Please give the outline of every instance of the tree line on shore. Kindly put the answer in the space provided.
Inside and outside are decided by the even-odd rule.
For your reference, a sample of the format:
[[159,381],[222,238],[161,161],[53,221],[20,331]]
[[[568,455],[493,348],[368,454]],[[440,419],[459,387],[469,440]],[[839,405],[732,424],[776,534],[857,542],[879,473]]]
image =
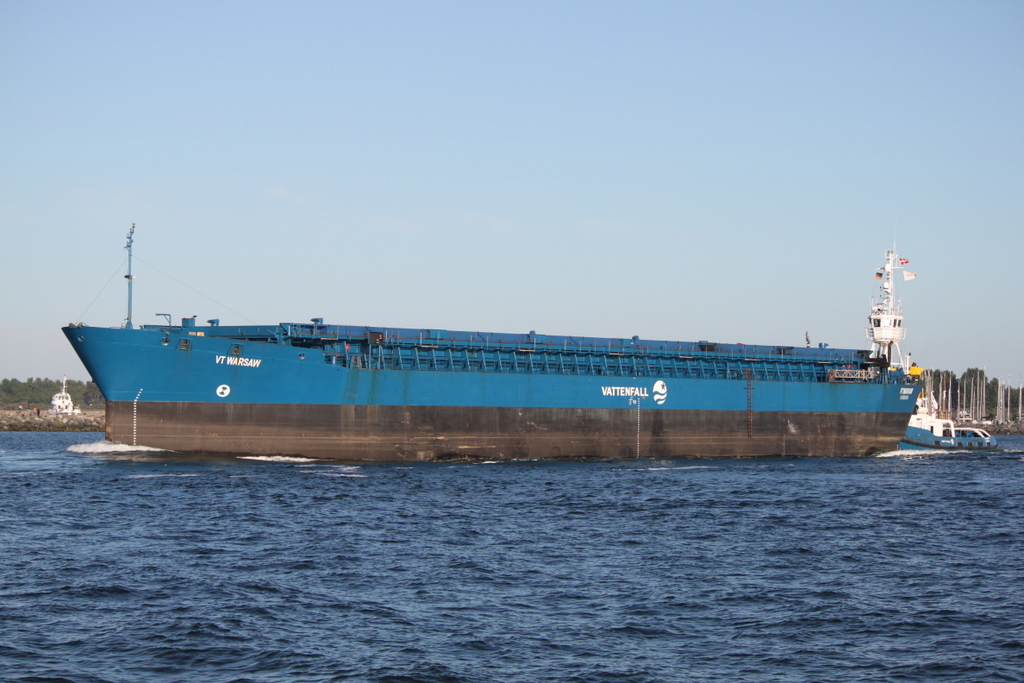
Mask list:
[[[63,380],[55,380],[39,378],[29,378],[23,382],[16,379],[0,379],[0,408],[10,410],[39,408],[43,410],[49,409],[53,395],[61,391]],[[105,406],[104,397],[95,383],[67,379],[67,391],[76,407],[81,409],[102,410]]]
[[953,371],[939,370],[926,370],[924,374],[925,385],[922,391],[931,391],[941,412],[952,418],[967,421],[991,421],[1002,423],[1018,421],[1021,415],[1021,387],[1013,387],[999,378],[989,378],[984,369],[970,368],[958,377]]

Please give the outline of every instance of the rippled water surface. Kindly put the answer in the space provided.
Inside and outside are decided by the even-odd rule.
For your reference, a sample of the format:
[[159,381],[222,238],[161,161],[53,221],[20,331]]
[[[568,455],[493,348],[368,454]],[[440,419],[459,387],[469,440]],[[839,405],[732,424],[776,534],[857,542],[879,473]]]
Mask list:
[[825,681],[1024,681],[1024,438],[1002,437],[1007,450],[992,454],[899,454],[863,459],[695,460],[570,463],[443,464],[358,466],[288,460],[196,460],[160,452],[108,453],[98,434],[0,433],[0,681],[247,681],[512,682]]

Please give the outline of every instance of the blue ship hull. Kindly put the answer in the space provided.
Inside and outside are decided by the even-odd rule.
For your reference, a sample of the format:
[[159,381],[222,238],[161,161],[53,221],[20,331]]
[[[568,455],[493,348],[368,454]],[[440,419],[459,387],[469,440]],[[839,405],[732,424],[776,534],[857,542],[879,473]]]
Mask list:
[[180,325],[119,329],[70,326],[63,330],[107,400],[107,438],[116,442],[188,452],[277,454],[348,460],[388,460],[681,457],[800,455],[866,455],[894,449],[904,434],[919,388],[900,372],[878,367],[863,351],[591,338],[330,326],[319,322],[271,326],[197,327],[186,319]]

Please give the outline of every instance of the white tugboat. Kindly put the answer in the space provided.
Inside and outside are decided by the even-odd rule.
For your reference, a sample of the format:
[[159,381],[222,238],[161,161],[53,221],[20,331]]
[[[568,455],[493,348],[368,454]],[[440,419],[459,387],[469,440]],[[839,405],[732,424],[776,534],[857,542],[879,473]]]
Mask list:
[[75,407],[70,396],[66,390],[66,375],[63,382],[61,391],[53,395],[51,402],[51,406],[49,413],[57,415],[74,415],[81,414],[81,410]]
[[992,450],[997,448],[997,439],[982,429],[956,427],[954,421],[942,415],[932,391],[930,377],[926,377],[924,389],[917,400],[915,413],[911,417],[907,432],[899,446],[901,450],[925,449],[930,450]]

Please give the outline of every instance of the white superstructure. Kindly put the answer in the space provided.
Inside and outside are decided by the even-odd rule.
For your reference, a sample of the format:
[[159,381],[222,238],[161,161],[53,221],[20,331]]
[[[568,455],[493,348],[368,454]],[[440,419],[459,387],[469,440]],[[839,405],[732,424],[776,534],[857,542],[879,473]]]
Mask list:
[[[896,250],[886,250],[885,263],[875,275],[881,282],[881,293],[878,299],[872,298],[867,338],[872,344],[871,357],[876,358],[883,358],[892,365],[900,367],[906,370],[909,365],[909,358],[904,359],[899,344],[906,338],[906,331],[903,326],[902,303],[895,297],[895,272],[903,270],[903,266],[910,262],[906,259],[900,258]],[[916,274],[904,271],[904,280],[916,279]]]

